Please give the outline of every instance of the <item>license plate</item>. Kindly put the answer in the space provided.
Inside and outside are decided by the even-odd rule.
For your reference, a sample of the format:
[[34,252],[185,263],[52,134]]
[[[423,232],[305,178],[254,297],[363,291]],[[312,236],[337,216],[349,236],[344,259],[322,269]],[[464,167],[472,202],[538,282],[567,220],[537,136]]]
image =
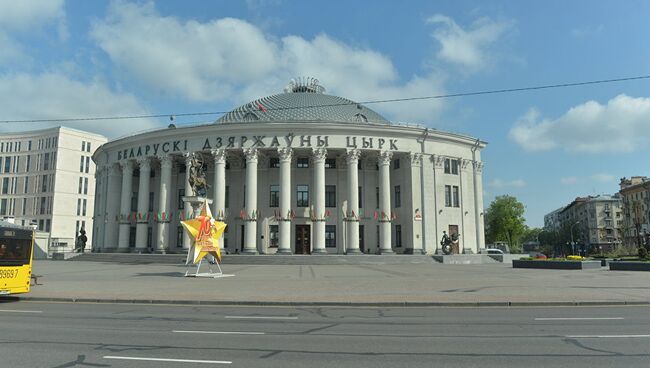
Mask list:
[[9,295],[10,293],[10,291],[8,290],[0,290],[0,295]]

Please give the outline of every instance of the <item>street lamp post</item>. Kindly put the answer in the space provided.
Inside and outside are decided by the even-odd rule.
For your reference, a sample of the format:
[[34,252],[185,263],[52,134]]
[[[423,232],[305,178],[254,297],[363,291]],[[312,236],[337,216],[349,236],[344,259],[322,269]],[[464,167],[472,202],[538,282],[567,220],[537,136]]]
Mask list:
[[571,225],[570,229],[571,237],[571,243],[572,255],[575,255],[575,244],[573,234],[573,228],[580,223],[580,221],[576,221],[575,223]]

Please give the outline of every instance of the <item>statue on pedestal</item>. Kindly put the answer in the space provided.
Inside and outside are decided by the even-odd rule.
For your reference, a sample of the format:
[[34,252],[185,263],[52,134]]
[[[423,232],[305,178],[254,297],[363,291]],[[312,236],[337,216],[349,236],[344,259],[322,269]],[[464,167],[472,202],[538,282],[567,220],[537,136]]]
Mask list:
[[198,154],[192,154],[191,163],[188,169],[190,174],[189,177],[189,183],[192,189],[194,196],[205,197],[210,186],[207,183],[206,174],[207,168],[202,159]]

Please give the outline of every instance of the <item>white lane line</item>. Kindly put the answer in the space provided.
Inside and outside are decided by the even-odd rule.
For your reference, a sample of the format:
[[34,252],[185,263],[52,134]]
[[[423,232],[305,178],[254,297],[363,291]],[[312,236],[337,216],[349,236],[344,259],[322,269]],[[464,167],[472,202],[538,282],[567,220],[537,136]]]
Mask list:
[[200,360],[178,359],[155,358],[143,357],[135,357],[113,356],[105,356],[102,358],[107,359],[127,360],[150,361],[170,362],[191,363],[214,364],[232,364],[232,361],[227,361],[205,360]]
[[0,310],[0,312],[15,313],[43,313],[42,311],[28,310]]
[[552,321],[556,320],[560,321],[565,320],[622,320],[625,318],[621,317],[576,317],[574,318],[536,318],[533,320],[540,321]]
[[571,336],[565,336],[568,338],[650,338],[650,335],[573,335]]
[[178,330],[174,330],[171,332],[175,333],[204,334],[218,334],[239,335],[263,335],[266,333],[262,332],[252,332],[230,331],[198,331]]
[[290,320],[294,320],[298,319],[298,317],[294,317],[274,316],[225,316],[225,318],[230,319],[275,319]]

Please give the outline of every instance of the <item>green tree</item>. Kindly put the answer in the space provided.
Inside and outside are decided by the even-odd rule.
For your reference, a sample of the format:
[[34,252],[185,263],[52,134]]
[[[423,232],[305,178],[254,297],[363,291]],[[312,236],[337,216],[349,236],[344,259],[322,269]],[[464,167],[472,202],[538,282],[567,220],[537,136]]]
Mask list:
[[493,243],[499,241],[504,241],[508,243],[512,253],[520,249],[521,239],[526,229],[525,221],[523,216],[525,211],[524,205],[512,196],[504,195],[502,196],[497,196],[492,202],[486,212],[485,220],[486,230],[486,239],[487,243]]

